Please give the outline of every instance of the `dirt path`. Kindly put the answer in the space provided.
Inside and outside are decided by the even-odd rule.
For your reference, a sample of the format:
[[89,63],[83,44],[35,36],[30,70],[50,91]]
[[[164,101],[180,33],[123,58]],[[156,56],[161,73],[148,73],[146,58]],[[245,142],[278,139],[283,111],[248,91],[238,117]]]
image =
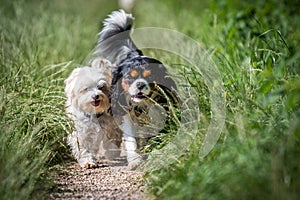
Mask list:
[[67,165],[68,166],[61,167],[60,172],[57,176],[55,183],[58,185],[49,195],[49,199],[62,199],[66,200],[75,199],[91,199],[95,200],[102,199],[145,199],[144,189],[142,177],[142,173],[137,171],[132,171],[128,170],[125,162],[125,158],[120,158],[113,161],[103,161],[100,163],[98,168],[90,169],[84,169],[80,168],[78,164],[74,162]]

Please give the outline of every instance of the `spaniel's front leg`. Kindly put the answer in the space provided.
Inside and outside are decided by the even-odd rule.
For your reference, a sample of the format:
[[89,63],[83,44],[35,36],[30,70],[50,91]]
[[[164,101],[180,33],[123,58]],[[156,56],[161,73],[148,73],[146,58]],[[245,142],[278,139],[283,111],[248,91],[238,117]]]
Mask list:
[[123,117],[123,121],[121,127],[121,128],[123,131],[123,136],[125,149],[127,157],[128,165],[129,169],[135,169],[140,163],[142,159],[140,155],[137,152],[137,144],[136,140],[137,136],[137,131],[129,114],[128,114],[124,116]]

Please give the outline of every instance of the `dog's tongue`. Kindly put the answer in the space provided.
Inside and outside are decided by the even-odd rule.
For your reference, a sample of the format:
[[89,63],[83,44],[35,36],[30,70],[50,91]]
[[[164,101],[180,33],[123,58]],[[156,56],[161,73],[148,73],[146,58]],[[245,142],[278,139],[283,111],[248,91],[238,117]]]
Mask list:
[[100,101],[99,100],[91,102],[92,105],[96,107],[100,105]]

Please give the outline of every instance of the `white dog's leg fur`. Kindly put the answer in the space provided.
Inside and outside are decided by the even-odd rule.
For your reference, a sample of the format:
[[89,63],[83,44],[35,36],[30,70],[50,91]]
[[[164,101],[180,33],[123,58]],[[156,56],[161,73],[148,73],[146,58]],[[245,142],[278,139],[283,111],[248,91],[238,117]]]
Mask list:
[[94,157],[92,152],[89,152],[85,146],[86,146],[86,144],[82,144],[80,139],[78,137],[78,133],[75,131],[71,133],[73,134],[69,134],[67,139],[68,141],[68,143],[71,147],[72,153],[74,157],[78,162],[80,166],[86,168],[90,168],[97,165],[96,164],[95,157]]
[[123,121],[121,125],[121,129],[123,130],[124,144],[127,157],[128,164],[128,168],[133,170],[134,169],[139,165],[142,159],[142,157],[136,152],[137,148],[137,144],[136,139],[137,135],[136,130],[133,124],[133,122],[129,114],[123,116]]

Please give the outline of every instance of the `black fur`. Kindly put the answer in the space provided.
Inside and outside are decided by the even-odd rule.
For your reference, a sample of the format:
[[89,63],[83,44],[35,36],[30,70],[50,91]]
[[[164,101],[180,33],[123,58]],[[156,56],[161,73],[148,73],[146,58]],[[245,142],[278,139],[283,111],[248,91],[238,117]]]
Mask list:
[[158,95],[157,99],[153,99],[158,103],[167,105],[167,97],[174,104],[178,107],[179,99],[177,93],[177,88],[175,83],[172,78],[170,78],[164,65],[159,61],[155,59],[147,57],[139,56],[123,61],[117,68],[113,73],[113,77],[111,89],[111,96],[113,111],[114,114],[123,115],[130,111],[131,101],[130,103],[130,98],[123,89],[121,84],[124,77],[129,72],[133,69],[140,70],[138,69],[144,70],[146,69],[151,71],[151,75],[148,77],[146,79],[150,86],[152,91],[149,95],[149,99],[153,93],[153,92],[162,93],[157,87],[160,87],[161,91],[162,89],[167,96],[166,98],[163,94]]

